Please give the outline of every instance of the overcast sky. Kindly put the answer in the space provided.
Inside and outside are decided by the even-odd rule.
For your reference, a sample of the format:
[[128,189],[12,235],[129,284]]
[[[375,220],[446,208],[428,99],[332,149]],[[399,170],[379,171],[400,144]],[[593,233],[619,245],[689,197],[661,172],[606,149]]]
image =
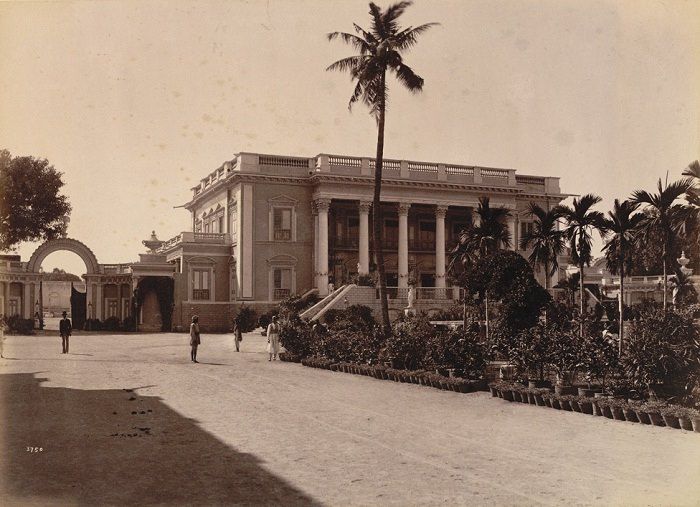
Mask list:
[[[352,31],[352,21],[368,27],[367,2],[338,0],[167,1],[0,3],[0,145],[14,154],[48,158],[64,175],[65,191],[74,207],[68,235],[86,243],[103,263],[134,261],[143,249],[141,242],[154,229],[162,240],[189,228],[188,212],[173,207],[187,202],[197,181],[241,150],[310,156],[321,152],[371,156],[375,151],[376,125],[360,105],[349,114],[346,104],[353,87],[346,75],[325,72],[326,65],[353,52],[348,46],[324,39],[329,30]],[[559,176],[564,193],[597,193],[605,198],[600,210],[607,210],[615,197],[625,198],[636,188],[649,188],[668,171],[673,180],[700,152],[700,1],[418,0],[401,19],[406,26],[434,21],[442,24],[426,33],[405,61],[426,80],[423,94],[413,97],[391,82],[385,153],[387,157],[514,168],[520,173]],[[80,274],[86,269],[74,254],[56,252],[44,262],[44,270],[58,266]],[[18,250],[26,261],[37,244],[24,244]]]

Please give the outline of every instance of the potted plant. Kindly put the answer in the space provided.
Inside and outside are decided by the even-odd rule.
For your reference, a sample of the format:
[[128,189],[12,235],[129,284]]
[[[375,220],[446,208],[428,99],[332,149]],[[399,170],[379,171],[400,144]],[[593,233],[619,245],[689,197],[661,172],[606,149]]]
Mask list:
[[625,400],[620,398],[610,398],[609,406],[614,420],[624,421],[626,420],[624,414],[623,409],[627,404]]
[[559,400],[562,395],[556,394],[556,391],[555,393],[551,393],[549,397],[550,399],[552,409],[553,408],[559,410],[561,409],[560,401]]
[[536,406],[547,406],[544,397],[550,393],[549,388],[534,388],[533,393],[534,398]]
[[637,423],[641,421],[640,420],[636,413],[636,409],[634,405],[628,402],[622,408],[625,420],[631,422]]
[[606,397],[595,397],[594,402],[598,409],[598,414],[596,415],[601,415],[611,419],[613,418],[612,409],[611,411],[610,405],[612,402],[612,398]]
[[634,411],[637,418],[640,423],[648,425],[652,424],[648,413],[645,408],[645,403],[642,401],[635,400],[629,402],[630,408]]
[[667,427],[670,427],[675,429],[679,429],[681,428],[677,414],[677,408],[671,405],[667,405],[660,410],[661,415]]
[[581,413],[592,415],[593,413],[593,404],[591,398],[587,396],[583,395],[584,396],[579,396],[577,400]]
[[678,418],[681,429],[688,431],[693,431],[692,418],[699,413],[695,410],[690,408],[680,406],[676,408],[676,415]]
[[558,396],[558,398],[559,404],[562,410],[568,411],[572,411],[571,400],[574,399],[574,396],[567,394],[563,394]]
[[494,382],[488,384],[489,389],[492,397],[498,397],[498,391],[497,386],[498,384]]
[[643,406],[643,410],[647,413],[652,424],[656,426],[666,426],[665,422],[660,412],[665,409],[666,403],[661,402],[657,401],[647,401]]

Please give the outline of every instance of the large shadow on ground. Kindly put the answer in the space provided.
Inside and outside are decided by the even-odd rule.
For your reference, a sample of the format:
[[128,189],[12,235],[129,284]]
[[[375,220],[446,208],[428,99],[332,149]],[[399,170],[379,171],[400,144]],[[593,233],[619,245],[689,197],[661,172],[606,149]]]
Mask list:
[[[137,505],[149,504],[190,505],[320,505],[316,501],[266,470],[254,456],[236,451],[199,427],[194,420],[186,418],[172,410],[157,397],[140,396],[132,390],[84,390],[42,387],[35,374],[0,374],[0,412],[3,418],[0,433],[0,498],[5,505],[20,504]],[[30,452],[27,447],[40,447],[44,451]]]

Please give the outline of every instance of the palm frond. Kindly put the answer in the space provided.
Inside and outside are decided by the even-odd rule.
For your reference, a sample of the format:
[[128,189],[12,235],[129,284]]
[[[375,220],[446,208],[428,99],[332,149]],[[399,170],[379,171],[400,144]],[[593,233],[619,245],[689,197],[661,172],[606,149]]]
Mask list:
[[394,38],[394,48],[400,51],[407,51],[417,44],[418,40],[418,36],[425,32],[433,26],[438,26],[441,24],[433,22],[421,25],[417,27],[410,27],[398,33]]
[[408,66],[402,63],[393,68],[397,78],[407,89],[413,93],[416,93],[421,91],[425,80],[419,76]]
[[327,39],[331,41],[337,38],[341,39],[346,43],[356,48],[363,55],[370,52],[371,48],[367,41],[356,35],[343,32],[332,32],[327,34]]

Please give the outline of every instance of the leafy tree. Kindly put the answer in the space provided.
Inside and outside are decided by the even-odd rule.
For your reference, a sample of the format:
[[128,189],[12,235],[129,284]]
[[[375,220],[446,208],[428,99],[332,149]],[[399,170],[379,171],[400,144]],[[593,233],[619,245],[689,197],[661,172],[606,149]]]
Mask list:
[[672,298],[675,308],[682,307],[694,304],[698,302],[698,294],[689,275],[684,274],[680,269],[676,269],[675,274],[669,277],[669,281],[672,291]]
[[676,245],[690,215],[690,210],[687,205],[675,202],[691,188],[690,180],[680,180],[670,184],[662,185],[661,179],[658,179],[657,193],[651,193],[644,190],[638,190],[633,193],[632,202],[646,206],[646,212],[640,226],[640,233],[639,237],[647,246],[653,238],[660,239],[663,276],[663,308],[667,309],[668,271],[671,264],[671,253]]
[[39,159],[29,156],[14,157],[6,150],[0,150],[0,214],[0,251],[5,251],[24,241],[49,240],[65,234],[67,227],[64,217],[70,214],[71,208],[67,197],[59,193],[64,184],[62,176],[46,159]]
[[382,314],[382,326],[385,333],[389,333],[391,328],[389,317],[384,260],[381,237],[382,221],[380,201],[382,176],[384,141],[388,88],[386,80],[387,71],[391,71],[402,85],[415,94],[423,89],[424,80],[403,62],[402,54],[417,44],[418,37],[437,23],[429,23],[403,29],[398,23],[398,19],[413,2],[403,1],[393,4],[383,11],[375,4],[370,1],[369,10],[371,21],[370,30],[365,30],[357,24],[353,24],[356,34],[341,32],[328,33],[328,40],[339,38],[357,50],[359,54],[338,60],[326,69],[332,71],[349,72],[356,85],[349,102],[349,107],[361,100],[369,109],[372,116],[376,119],[378,129],[374,181],[373,212],[373,241],[379,274],[379,286]]
[[[643,215],[634,213],[639,205],[627,200],[621,203],[615,198],[613,211],[608,212],[608,217],[603,219],[601,226],[602,233],[609,238],[604,247],[607,269],[613,274],[619,274],[620,278],[619,307],[618,311],[620,316],[624,315],[623,309],[624,301],[624,279],[625,273],[630,271],[632,266],[632,248],[639,225],[643,219]],[[619,354],[622,354],[624,328],[624,320],[619,318]]]
[[[579,198],[575,198],[571,207],[563,205],[557,208],[567,224],[565,232],[570,245],[572,261],[578,265],[580,276],[579,282],[580,298],[580,316],[585,315],[584,302],[584,266],[590,265],[592,258],[592,233],[599,228],[603,219],[603,214],[597,211],[593,211],[592,207],[601,201],[601,197],[591,194],[587,194]],[[580,333],[583,337],[583,328],[581,324]]]
[[[506,207],[491,207],[489,197],[480,197],[476,212],[476,223],[472,223],[460,233],[457,245],[451,250],[448,271],[453,277],[460,279],[466,292],[471,293],[475,292],[465,282],[469,279],[469,275],[478,261],[502,248],[509,248],[511,244],[511,238],[506,222],[511,213]],[[486,329],[487,339],[489,335],[489,321],[488,292],[484,293]],[[467,275],[460,277],[459,270]],[[466,294],[465,296],[465,315],[466,313]]]

